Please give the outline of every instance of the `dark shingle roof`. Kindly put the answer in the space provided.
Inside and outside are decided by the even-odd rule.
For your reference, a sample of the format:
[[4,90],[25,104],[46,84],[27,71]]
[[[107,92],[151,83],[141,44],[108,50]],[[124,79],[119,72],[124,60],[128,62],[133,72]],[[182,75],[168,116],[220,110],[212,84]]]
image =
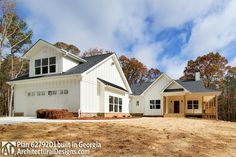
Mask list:
[[88,57],[83,57],[83,60],[84,58],[87,62],[80,64],[71,69],[70,69],[64,73],[69,74],[78,74],[82,73],[86,71],[95,65],[107,58],[113,54],[115,53],[105,53],[107,54],[97,55],[96,55]]
[[216,92],[218,91],[208,88],[205,87],[203,82],[202,80],[196,81],[187,81],[181,80],[177,80],[175,81],[184,87],[184,88],[193,93],[202,92]]
[[[189,91],[193,93],[202,92],[216,92],[218,91],[213,89],[207,88],[205,87],[203,82],[202,80],[198,81],[190,81],[176,80],[177,84],[178,83],[182,86]],[[131,85],[131,90],[132,88],[133,95],[141,95],[153,82],[153,81],[151,82],[145,82],[137,84]],[[178,90],[180,89],[175,89]],[[174,88],[173,90],[175,90]],[[167,92],[166,90],[165,92]],[[181,90],[182,92],[182,89]]]
[[150,82],[144,82],[136,84],[131,85],[131,89],[133,93],[133,95],[139,95],[143,93],[154,81]]
[[75,74],[80,74],[86,71],[94,66],[105,59],[114,54],[115,53],[105,53],[107,54],[96,55],[88,57],[84,57],[82,58],[88,62],[81,63],[78,65],[72,68],[65,72],[61,73],[48,75],[32,77],[29,77],[29,74],[25,74],[21,76],[17,77],[18,78],[11,80],[14,81],[20,80],[33,79],[43,77],[59,76]]
[[109,82],[99,78],[97,78],[97,79],[106,85],[108,85],[121,90],[128,92],[127,90],[121,87]]

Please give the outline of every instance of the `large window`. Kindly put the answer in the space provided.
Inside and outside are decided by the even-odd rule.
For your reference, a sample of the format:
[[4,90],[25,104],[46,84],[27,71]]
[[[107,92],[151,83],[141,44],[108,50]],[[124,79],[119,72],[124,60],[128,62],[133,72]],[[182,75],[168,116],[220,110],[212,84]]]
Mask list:
[[109,96],[109,112],[122,112],[122,98],[115,97],[113,96]]
[[161,101],[159,100],[150,100],[150,109],[160,109],[160,105]]
[[44,58],[35,60],[35,75],[46,74],[51,73],[55,73],[56,71],[56,57],[51,57],[49,58]]
[[187,103],[188,106],[186,107],[189,109],[198,109],[199,107],[199,101],[197,100],[188,100]]

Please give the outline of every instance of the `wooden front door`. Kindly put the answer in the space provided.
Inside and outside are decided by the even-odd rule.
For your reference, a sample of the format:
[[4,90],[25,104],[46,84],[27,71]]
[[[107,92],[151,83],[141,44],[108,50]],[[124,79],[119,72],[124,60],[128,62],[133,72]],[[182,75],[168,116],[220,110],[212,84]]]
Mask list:
[[178,101],[174,101],[174,113],[180,113],[180,102]]

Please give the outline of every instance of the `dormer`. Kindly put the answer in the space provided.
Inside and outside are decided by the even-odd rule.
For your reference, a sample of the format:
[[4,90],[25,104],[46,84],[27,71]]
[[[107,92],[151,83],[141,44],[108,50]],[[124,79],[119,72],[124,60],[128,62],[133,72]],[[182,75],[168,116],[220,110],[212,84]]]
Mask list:
[[50,75],[59,73],[63,73],[79,64],[80,64],[87,61],[73,54],[62,49],[60,49],[49,43],[45,41],[40,39],[23,55],[23,58],[29,60],[29,77],[34,77],[46,75]]

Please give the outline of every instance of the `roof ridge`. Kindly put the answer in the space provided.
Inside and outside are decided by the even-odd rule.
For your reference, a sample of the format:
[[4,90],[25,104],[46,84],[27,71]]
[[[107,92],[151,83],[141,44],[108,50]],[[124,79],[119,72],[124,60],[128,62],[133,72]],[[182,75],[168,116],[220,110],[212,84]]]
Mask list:
[[80,57],[83,58],[87,58],[99,56],[106,55],[110,54],[108,55],[115,54],[114,52],[107,52],[109,53],[97,54],[90,56]]

